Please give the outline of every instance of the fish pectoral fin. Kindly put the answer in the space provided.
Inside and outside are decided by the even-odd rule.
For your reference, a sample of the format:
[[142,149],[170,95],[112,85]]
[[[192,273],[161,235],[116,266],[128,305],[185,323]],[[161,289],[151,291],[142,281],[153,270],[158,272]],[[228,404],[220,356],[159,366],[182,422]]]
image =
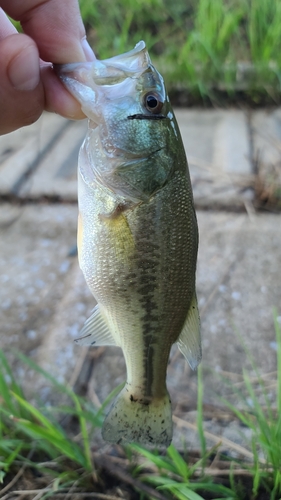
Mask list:
[[81,337],[75,339],[75,343],[81,346],[94,346],[117,345],[102,314],[98,305],[93,309],[92,314],[86,321],[81,331]]
[[183,327],[183,328],[177,342],[178,347],[186,359],[192,369],[194,370],[200,362],[202,354],[201,349],[200,321],[196,295],[195,292]]
[[105,221],[113,219],[113,220],[120,216],[124,212],[133,208],[134,208],[141,203],[140,202],[136,203],[133,202],[129,200],[130,201],[123,201],[115,204],[114,208],[110,211],[106,213],[101,213],[99,214],[99,218],[103,221]]

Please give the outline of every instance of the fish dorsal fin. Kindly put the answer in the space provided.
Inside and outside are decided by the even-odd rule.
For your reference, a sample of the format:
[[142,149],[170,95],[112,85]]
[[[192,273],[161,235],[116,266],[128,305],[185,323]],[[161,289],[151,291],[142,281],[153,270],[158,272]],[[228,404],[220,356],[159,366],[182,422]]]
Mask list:
[[201,359],[201,344],[200,325],[200,321],[198,308],[196,295],[195,292],[183,327],[183,328],[177,342],[177,344],[180,350],[193,370],[197,367]]
[[117,345],[100,310],[98,304],[93,310],[92,314],[86,321],[81,331],[81,337],[75,340],[75,343],[81,346],[96,346],[113,345]]

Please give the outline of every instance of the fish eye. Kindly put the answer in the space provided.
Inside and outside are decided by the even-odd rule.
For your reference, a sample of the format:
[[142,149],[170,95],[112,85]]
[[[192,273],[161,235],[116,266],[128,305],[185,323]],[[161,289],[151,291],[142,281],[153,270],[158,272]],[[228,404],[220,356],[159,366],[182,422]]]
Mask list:
[[160,112],[163,106],[163,102],[160,100],[160,96],[159,95],[155,93],[150,92],[144,95],[144,105],[148,111],[152,112],[152,113],[156,114]]

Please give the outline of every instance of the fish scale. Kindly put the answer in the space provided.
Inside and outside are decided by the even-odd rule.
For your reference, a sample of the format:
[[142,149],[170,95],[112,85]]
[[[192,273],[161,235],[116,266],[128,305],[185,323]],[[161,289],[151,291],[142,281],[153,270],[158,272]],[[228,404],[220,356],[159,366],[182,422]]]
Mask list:
[[176,342],[192,368],[196,367],[201,357],[200,326],[195,287],[195,277],[198,241],[198,232],[188,168],[180,133],[161,76],[151,64],[144,42],[140,42],[133,51],[107,60],[61,66],[57,71],[66,86],[80,102],[84,112],[89,118],[89,131],[79,154],[78,180],[79,220],[78,237],[79,263],[89,287],[97,301],[97,306],[85,324],[77,343],[81,345],[117,345],[123,349],[127,370],[127,380],[124,388],[113,403],[103,425],[102,433],[105,440],[119,443],[136,442],[167,447],[172,440],[172,416],[170,399],[166,386],[166,372],[171,346]]

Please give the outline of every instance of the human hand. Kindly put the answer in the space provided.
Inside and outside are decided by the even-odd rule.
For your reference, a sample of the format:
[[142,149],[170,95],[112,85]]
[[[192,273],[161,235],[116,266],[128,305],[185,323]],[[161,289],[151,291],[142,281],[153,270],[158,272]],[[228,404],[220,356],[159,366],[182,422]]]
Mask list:
[[[95,57],[86,40],[85,31],[79,11],[78,0],[0,0],[0,134],[4,134],[23,126],[30,124],[37,120],[44,110],[51,111],[72,119],[78,119],[84,116],[77,101],[67,92],[55,74],[51,63],[58,64],[74,62],[93,61]],[[25,34],[19,34],[8,19],[5,13],[14,19],[20,21]]]

